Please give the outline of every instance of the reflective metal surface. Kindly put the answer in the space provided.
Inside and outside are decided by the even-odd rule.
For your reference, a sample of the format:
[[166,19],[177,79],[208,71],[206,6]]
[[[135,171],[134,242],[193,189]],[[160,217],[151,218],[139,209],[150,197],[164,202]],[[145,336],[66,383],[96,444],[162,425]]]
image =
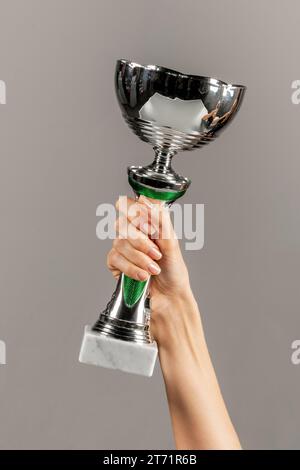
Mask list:
[[[171,164],[173,156],[180,151],[189,150],[206,145],[213,140],[229,123],[238,111],[244,95],[245,87],[240,85],[234,85],[212,78],[184,74],[156,65],[141,65],[125,60],[119,60],[116,65],[115,80],[116,93],[123,116],[130,127],[142,140],[151,144],[155,152],[154,162],[144,167],[132,166],[128,168],[129,182],[137,194],[155,194],[154,198],[164,200],[168,204],[185,193],[190,183],[188,178],[178,175],[173,169]],[[121,275],[112,298],[94,326],[93,330],[106,335],[125,340],[146,343],[151,341],[149,330],[149,310],[147,306],[148,280],[141,296],[132,304],[126,303],[124,295],[125,289],[124,275]],[[134,289],[137,282],[132,280],[131,288]]]
[[128,306],[124,300],[124,275],[122,274],[118,281],[116,289],[106,307],[103,313],[101,313],[99,318],[93,328],[93,330],[105,335],[128,341],[133,341],[141,343],[148,343],[152,342],[149,326],[150,318],[150,312],[149,307],[146,302],[148,291],[149,279],[146,284],[143,295],[140,298],[133,306]]
[[220,132],[231,120],[240,106],[245,90],[245,86],[229,84],[213,78],[184,74],[160,66],[150,65],[143,66],[126,60],[119,60],[116,65],[115,82],[117,97],[125,119],[136,134],[143,140],[150,143],[155,147],[173,152],[181,150],[190,150],[208,143],[217,136]]
[[151,144],[154,148],[156,155],[154,162],[146,167],[131,167],[127,170],[132,178],[149,186],[175,190],[186,189],[189,184],[189,179],[176,174],[171,165],[172,158],[178,151],[189,150],[206,145],[217,137],[220,133],[230,122],[240,107],[246,87],[240,85],[228,84],[223,81],[213,78],[184,74],[164,67],[153,65],[142,65],[124,60],[118,60],[116,65],[115,78],[115,87],[118,100],[124,118],[130,127],[142,140]]

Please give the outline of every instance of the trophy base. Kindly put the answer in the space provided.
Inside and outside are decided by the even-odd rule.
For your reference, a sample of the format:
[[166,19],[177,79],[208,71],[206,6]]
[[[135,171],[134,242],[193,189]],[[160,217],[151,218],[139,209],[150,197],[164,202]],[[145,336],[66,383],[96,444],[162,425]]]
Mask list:
[[[95,324],[92,328],[93,332],[125,341],[129,341],[139,343],[144,343],[148,344],[153,342],[152,338],[150,334],[149,323],[149,319],[150,313],[148,313],[148,309],[144,306],[144,314],[146,321],[144,324],[139,324],[135,322],[129,321],[124,320],[116,318],[109,314],[114,312],[111,312],[109,306],[106,311],[100,314],[99,318]],[[128,313],[128,307],[126,311]]]
[[79,358],[79,362],[83,363],[113,369],[144,376],[151,377],[153,373],[157,355],[157,346],[155,342],[149,343],[139,343],[121,340],[113,337],[100,334],[93,330],[86,325]]

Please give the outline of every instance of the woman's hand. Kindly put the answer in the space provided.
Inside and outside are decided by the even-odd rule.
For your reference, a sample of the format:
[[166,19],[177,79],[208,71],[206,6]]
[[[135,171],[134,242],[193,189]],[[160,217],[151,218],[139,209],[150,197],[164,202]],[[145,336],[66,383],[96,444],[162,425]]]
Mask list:
[[[154,337],[159,341],[156,325],[162,321],[168,322],[174,300],[180,298],[193,298],[190,286],[188,272],[182,256],[179,244],[171,222],[169,211],[160,202],[151,200],[141,196],[138,201],[129,198],[123,197],[117,201],[116,206],[120,214],[116,222],[116,230],[118,237],[114,240],[112,248],[107,257],[107,265],[115,277],[119,276],[121,272],[134,279],[142,281],[152,275],[150,286],[151,310],[151,331]],[[163,329],[159,328],[162,335]]]

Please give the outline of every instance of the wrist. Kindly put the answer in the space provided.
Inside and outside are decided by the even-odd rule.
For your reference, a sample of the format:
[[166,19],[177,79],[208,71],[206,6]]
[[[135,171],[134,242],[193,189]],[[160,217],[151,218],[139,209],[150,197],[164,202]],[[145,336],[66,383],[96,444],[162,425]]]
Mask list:
[[154,337],[158,344],[160,351],[168,352],[168,354],[176,355],[184,350],[191,351],[197,351],[199,346],[205,344],[204,335],[198,306],[191,289],[188,289],[180,295],[166,295],[158,294],[151,299],[151,329]]

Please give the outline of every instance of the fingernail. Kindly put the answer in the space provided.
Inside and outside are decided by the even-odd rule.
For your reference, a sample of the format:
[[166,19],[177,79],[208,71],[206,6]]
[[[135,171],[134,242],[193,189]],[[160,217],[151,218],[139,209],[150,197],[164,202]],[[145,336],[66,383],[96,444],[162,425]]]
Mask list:
[[155,263],[150,263],[148,266],[148,270],[153,274],[159,274],[161,271],[160,267]]
[[146,281],[148,278],[148,274],[145,272],[139,271],[137,274],[137,276],[138,280],[142,281]]
[[151,247],[151,249],[149,251],[149,255],[154,258],[157,259],[161,259],[162,255],[160,251],[156,248],[155,247]]

